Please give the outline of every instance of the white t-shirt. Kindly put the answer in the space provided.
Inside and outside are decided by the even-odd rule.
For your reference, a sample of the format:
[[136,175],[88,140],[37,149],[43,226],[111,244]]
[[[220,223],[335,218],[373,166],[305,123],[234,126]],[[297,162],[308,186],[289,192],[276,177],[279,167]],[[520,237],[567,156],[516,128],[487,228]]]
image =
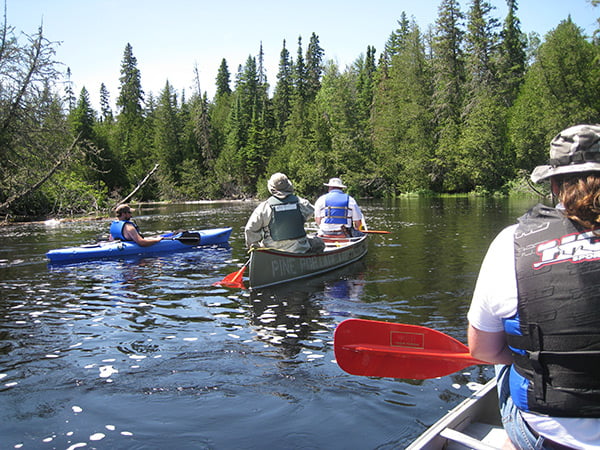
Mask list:
[[[502,319],[514,316],[517,311],[517,286],[515,273],[514,234],[517,225],[512,225],[501,231],[491,244],[482,264],[474,292],[472,302],[467,316],[470,324],[476,329],[486,332],[495,332],[504,331]],[[527,422],[537,433],[562,444],[570,446],[576,449],[600,449],[600,419],[556,418],[522,412],[523,417]]]
[[[362,213],[355,199],[349,195],[348,206],[351,218],[346,225],[349,228],[353,227],[353,221],[362,221],[363,217]],[[327,193],[318,198],[314,206],[315,210],[314,214],[315,218],[325,218],[326,198]],[[333,231],[340,231],[340,224],[326,223],[322,219],[319,229],[324,232]]]

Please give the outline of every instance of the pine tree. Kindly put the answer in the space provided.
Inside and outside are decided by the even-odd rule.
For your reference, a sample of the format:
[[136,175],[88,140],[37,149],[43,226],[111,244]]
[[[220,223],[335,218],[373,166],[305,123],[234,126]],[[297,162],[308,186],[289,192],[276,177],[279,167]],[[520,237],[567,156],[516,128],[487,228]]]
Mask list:
[[385,45],[382,63],[388,65],[391,63],[393,56],[399,53],[402,49],[410,28],[410,23],[405,12],[403,10],[400,20],[397,21],[399,27],[391,33]]
[[318,36],[313,32],[310,39],[306,54],[306,97],[309,101],[315,98],[321,86],[321,78],[323,70],[322,66],[323,62],[324,51],[320,46]]
[[307,70],[303,56],[302,39],[303,38],[299,37],[298,42],[297,58],[293,66],[294,83],[295,91],[295,101],[304,103],[308,97],[307,78]]
[[95,113],[91,105],[89,98],[89,94],[86,88],[84,86],[81,91],[76,105],[70,112],[69,119],[72,129],[73,135],[80,135],[82,140],[94,141],[94,131],[93,131],[95,120]]
[[275,87],[273,98],[275,121],[276,128],[281,133],[285,124],[287,121],[291,112],[291,108],[293,92],[293,69],[288,50],[286,48],[286,41],[284,40],[282,49],[280,53],[279,68],[277,75],[277,83]]
[[121,68],[121,75],[119,79],[120,83],[120,93],[117,102],[117,106],[120,107],[120,113],[126,117],[138,119],[142,116],[144,97],[144,93],[141,86],[141,75],[137,65],[137,60],[133,55],[133,51],[132,46],[128,43],[125,48]]
[[101,114],[100,119],[101,121],[112,122],[113,116],[112,110],[110,104],[110,96],[107,88],[104,83],[101,83],[100,92],[100,104]]
[[73,84],[71,80],[71,71],[68,66],[66,73],[65,92],[65,100],[67,105],[68,111],[72,111],[76,104],[77,100],[74,93],[73,88]]
[[176,195],[176,187],[180,180],[180,170],[183,159],[182,149],[180,139],[182,132],[178,117],[178,113],[177,96],[169,82],[167,81],[159,96],[157,105],[154,115],[154,148],[157,162],[160,162],[159,175],[161,180],[160,184],[162,192],[163,198],[174,198]]
[[385,70],[386,75],[378,77],[374,95],[372,115],[373,136],[377,166],[372,178],[372,192],[381,195],[393,196],[401,192],[414,192],[430,190],[431,161],[433,160],[434,133],[431,109],[432,98],[431,69],[425,53],[424,43],[418,26],[413,21],[406,32],[402,32],[402,41],[390,61],[380,68],[380,72]]
[[[115,149],[128,173],[127,180],[124,180],[124,187],[128,188],[135,183],[141,181],[155,163],[147,157],[151,152],[152,147],[151,140],[152,132],[145,121],[144,114],[144,93],[141,86],[141,75],[137,65],[137,59],[133,56],[132,46],[128,43],[125,48],[121,65],[120,92],[117,101],[118,112],[117,121],[117,130],[111,142],[111,148]],[[152,190],[157,187],[151,183],[146,183],[142,190],[138,191],[140,198],[150,198],[157,193]],[[152,102],[150,102],[150,112],[152,108]]]
[[498,71],[502,98],[506,106],[510,107],[514,102],[518,94],[519,89],[523,81],[526,65],[526,51],[527,41],[526,36],[520,31],[520,22],[516,14],[518,9],[517,0],[507,0],[508,11],[501,34],[501,40],[498,67]]
[[486,0],[472,0],[472,5],[469,11],[466,39],[466,66],[465,101],[460,142],[457,152],[459,163],[453,172],[455,187],[462,192],[469,191],[473,189],[491,191],[501,187],[505,180],[510,162],[506,154],[506,119],[507,109],[500,100],[499,85],[496,75],[497,71],[493,62],[497,61],[498,35],[496,30],[499,26],[498,22],[491,14],[493,8]]
[[227,64],[226,60],[222,58],[222,61],[219,67],[216,79],[216,92],[215,97],[218,98],[224,95],[228,95],[232,93],[230,86],[230,75]]
[[443,0],[440,5],[432,42],[434,94],[433,100],[434,116],[437,126],[437,141],[435,145],[436,151],[432,173],[433,186],[436,190],[451,191],[457,189],[458,185],[451,174],[460,163],[458,156],[458,145],[460,136],[463,95],[462,87],[465,80],[464,57],[462,48],[464,32],[462,28],[462,21],[464,17],[461,11],[457,0]]

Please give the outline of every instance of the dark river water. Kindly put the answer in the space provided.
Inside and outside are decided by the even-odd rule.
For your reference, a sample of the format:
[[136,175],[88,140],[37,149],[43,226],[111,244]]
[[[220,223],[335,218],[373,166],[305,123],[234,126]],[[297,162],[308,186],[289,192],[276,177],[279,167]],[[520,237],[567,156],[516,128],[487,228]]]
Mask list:
[[371,230],[387,230],[392,234],[370,235],[368,254],[362,261],[323,276],[264,290],[232,290],[211,285],[246,262],[242,229],[256,202],[138,206],[134,216],[145,234],[233,226],[229,248],[210,248],[166,256],[49,266],[44,254],[51,249],[94,242],[107,236],[110,220],[35,223],[0,226],[0,448],[45,449],[91,448],[106,449],[379,449],[404,448],[425,429],[493,375],[492,367],[478,366],[442,378],[423,381],[362,377],[345,374],[335,362],[332,335],[337,324],[350,317],[418,324],[433,328],[466,342],[466,314],[482,258],[492,238],[537,201],[497,199],[420,199],[360,202]]

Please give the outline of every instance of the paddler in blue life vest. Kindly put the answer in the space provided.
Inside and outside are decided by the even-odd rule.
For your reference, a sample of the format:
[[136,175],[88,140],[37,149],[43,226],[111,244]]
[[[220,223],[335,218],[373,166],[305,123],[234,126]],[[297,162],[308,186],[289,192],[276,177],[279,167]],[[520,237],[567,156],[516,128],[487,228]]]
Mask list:
[[162,240],[162,237],[144,238],[141,234],[137,225],[132,219],[132,213],[133,209],[127,204],[120,204],[115,210],[115,212],[117,219],[112,222],[110,228],[110,235],[109,240],[132,241],[143,247],[148,247]]
[[475,358],[495,364],[502,422],[510,440],[503,449],[600,449],[600,125],[578,125],[566,129],[555,136],[550,145],[550,158],[547,165],[536,166],[531,175],[532,182],[549,181],[556,207],[538,204],[518,219],[517,223],[502,230],[492,242],[483,261],[468,314],[468,336],[470,352]]
[[315,221],[319,228],[319,235],[339,235],[348,237],[361,235],[360,231],[364,218],[362,213],[355,199],[351,196],[343,191],[347,187],[342,182],[340,178],[331,178],[328,183],[323,184],[328,187],[328,193],[321,196],[315,203]]
[[322,251],[326,245],[319,237],[308,237],[304,227],[305,222],[313,215],[314,211],[313,205],[307,200],[295,195],[293,185],[284,173],[275,173],[269,179],[267,185],[268,190],[271,195],[268,199],[257,206],[251,215],[245,227],[245,240],[247,248],[259,247],[276,249],[295,253],[318,252]]

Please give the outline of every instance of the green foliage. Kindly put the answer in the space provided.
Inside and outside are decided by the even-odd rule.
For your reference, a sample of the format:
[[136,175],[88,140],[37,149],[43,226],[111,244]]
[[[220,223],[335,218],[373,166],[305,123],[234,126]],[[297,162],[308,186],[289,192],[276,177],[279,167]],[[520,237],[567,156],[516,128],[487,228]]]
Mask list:
[[598,41],[589,40],[570,19],[563,21],[543,39],[534,33],[527,38],[521,33],[516,0],[508,0],[508,13],[501,28],[488,1],[472,0],[465,15],[457,0],[441,0],[437,21],[426,35],[403,13],[379,56],[370,44],[353,64],[341,70],[334,62],[326,60],[317,35],[312,33],[305,53],[299,35],[296,57],[292,58],[283,41],[275,87],[270,98],[262,44],[257,56],[250,55],[237,72],[232,90],[227,62],[223,58],[216,77],[216,95],[211,102],[198,86],[189,101],[168,82],[158,96],[144,94],[132,45],[126,44],[121,64],[120,86],[114,115],[110,107],[110,95],[103,83],[100,87],[100,113],[94,111],[85,88],[75,100],[68,70],[60,89],[51,46],[39,32],[22,45],[8,28],[1,43],[8,51],[0,55],[0,207],[9,214],[59,213],[72,214],[104,208],[135,191],[133,201],[266,197],[266,181],[273,172],[286,172],[299,194],[312,199],[323,193],[323,181],[340,175],[354,196],[394,197],[411,194],[470,193],[480,195],[531,193],[523,175],[547,159],[548,143],[557,132],[573,123],[600,122],[600,58]]
[[82,180],[76,172],[62,172],[43,188],[41,192],[45,197],[47,204],[51,205],[51,213],[58,215],[69,215],[71,216],[83,213],[97,212],[108,207],[108,193],[106,187],[101,184],[97,185],[93,185]]

